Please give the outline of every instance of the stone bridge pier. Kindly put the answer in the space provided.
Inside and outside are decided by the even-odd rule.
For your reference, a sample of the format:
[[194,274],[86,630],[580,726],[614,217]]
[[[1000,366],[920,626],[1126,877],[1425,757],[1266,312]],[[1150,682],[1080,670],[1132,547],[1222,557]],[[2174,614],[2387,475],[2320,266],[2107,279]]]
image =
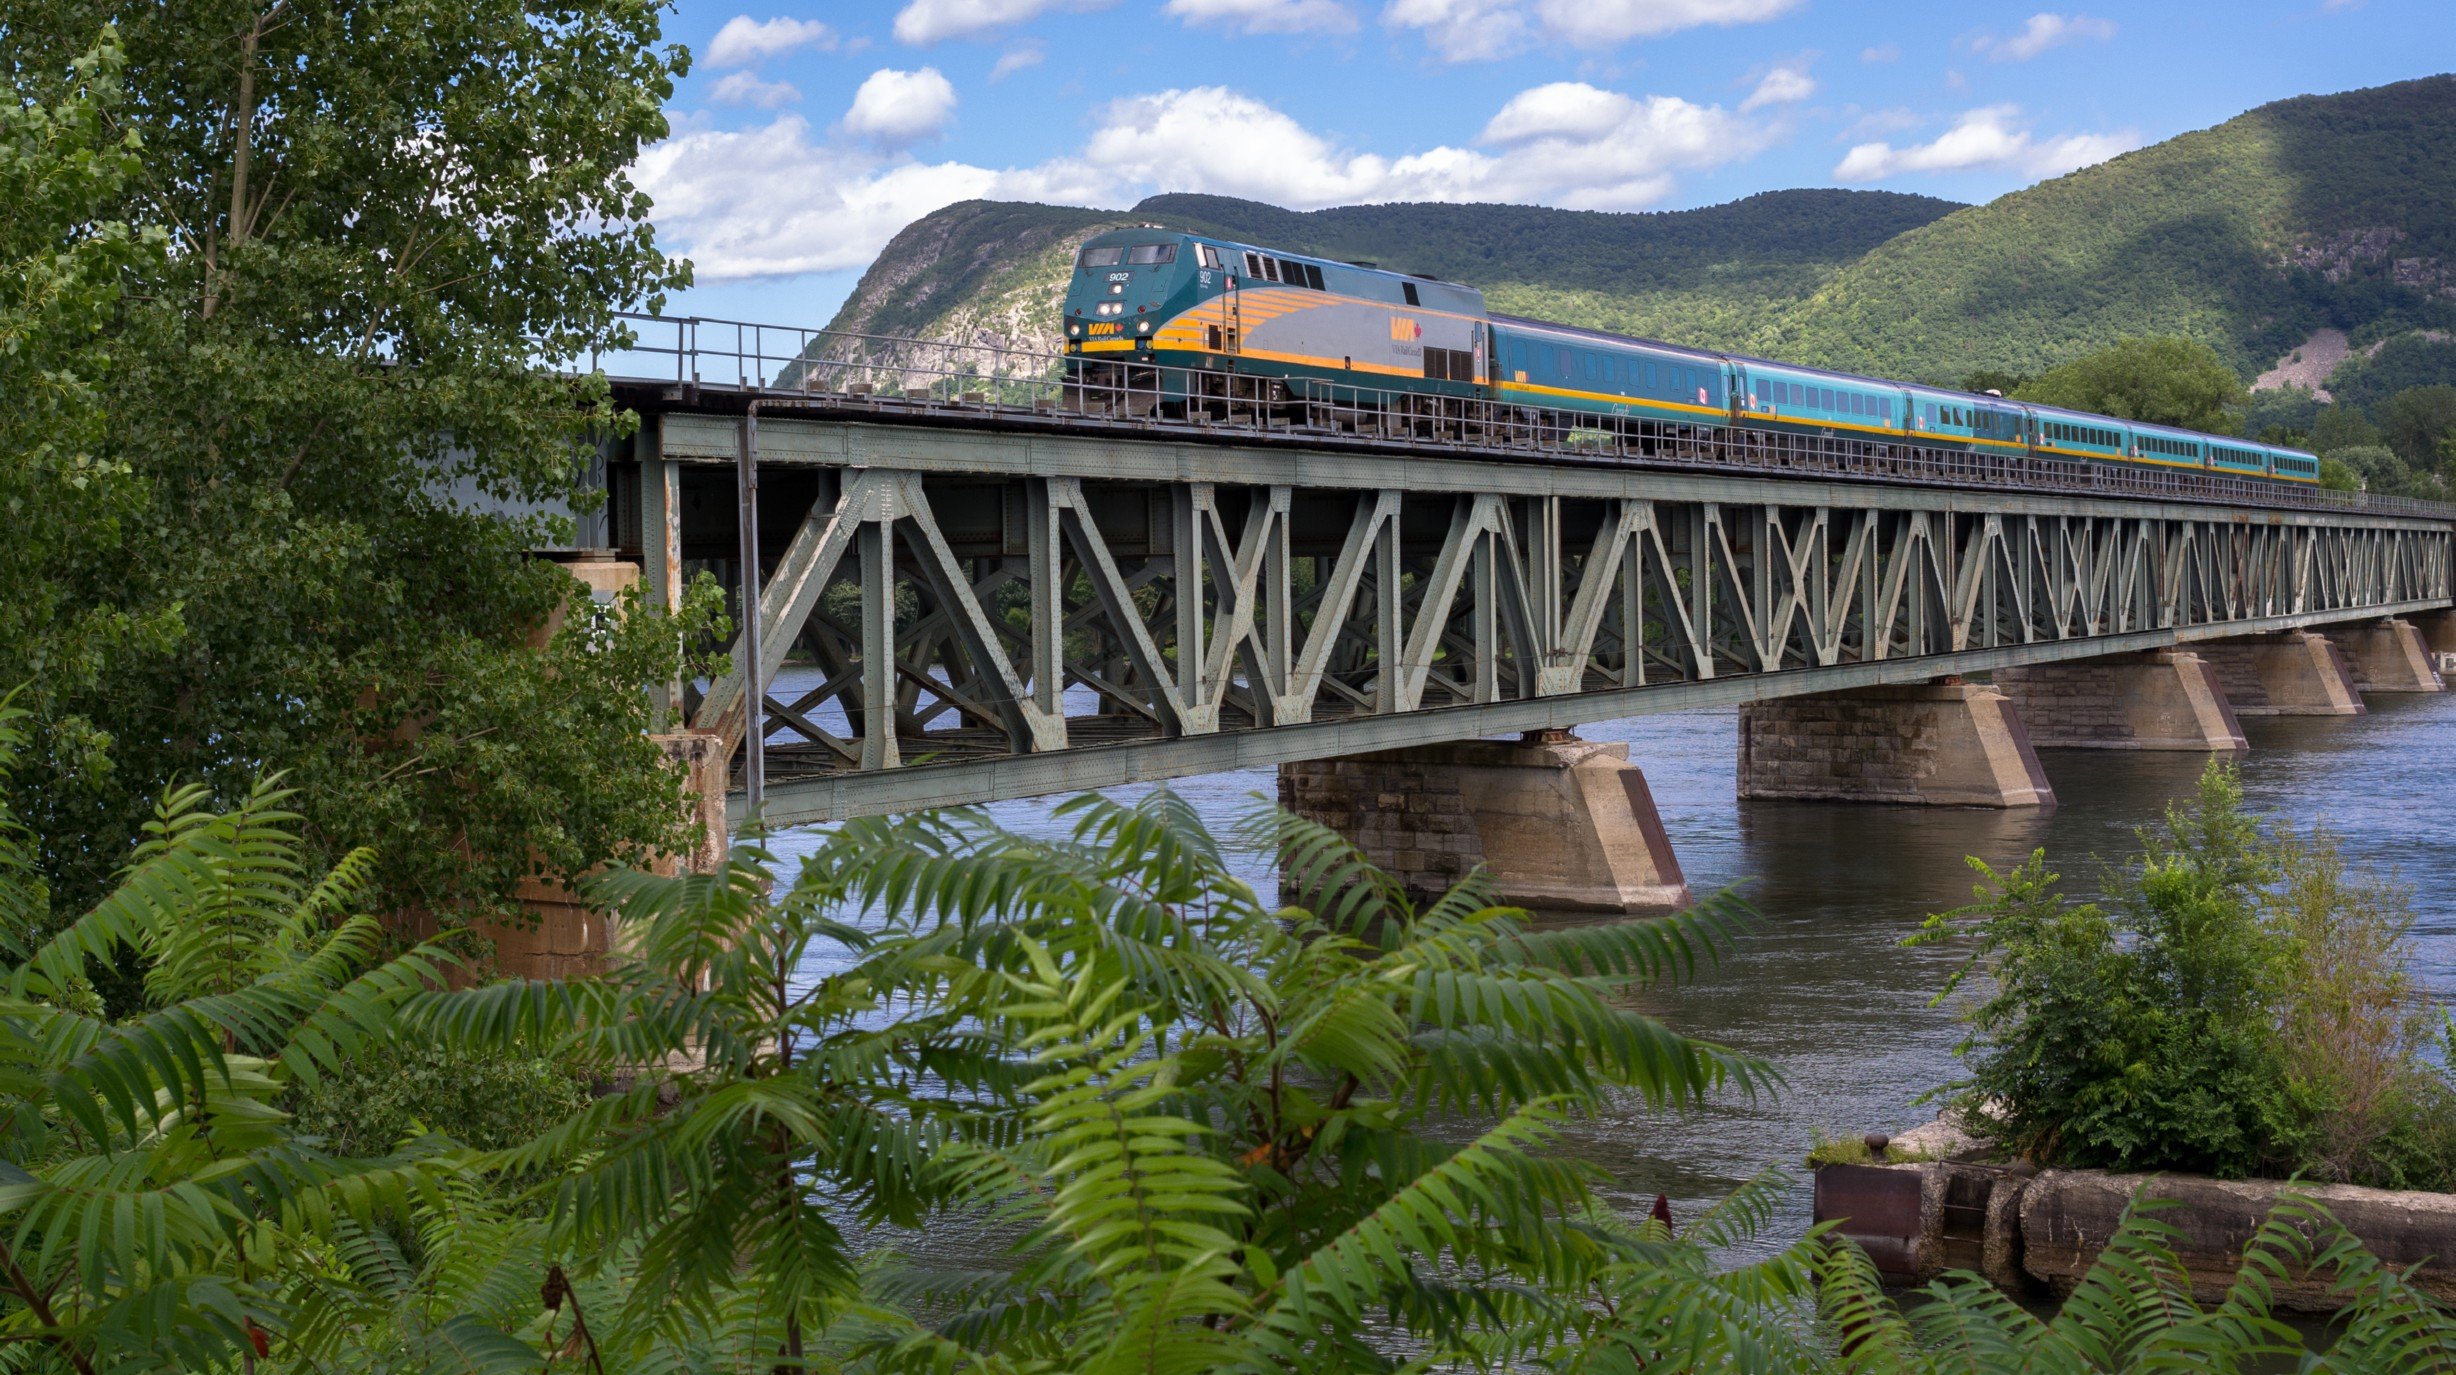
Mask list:
[[2358,691],[2391,693],[2442,692],[2443,682],[2434,667],[2430,648],[2421,630],[2412,622],[2397,617],[2333,627],[2326,633],[2345,661]]
[[2279,715],[2363,715],[2366,710],[2352,673],[2336,644],[2323,633],[2291,629],[2280,633],[2204,642],[2195,650],[2210,664],[2237,717]]
[[2176,751],[2243,751],[2249,745],[2213,665],[2196,653],[2179,649],[2162,650],[1999,670],[1992,674],[1994,685],[2008,697],[2035,747]]
[[1737,776],[1739,797],[1981,807],[2053,806],[2055,796],[2012,696],[1994,687],[1949,678],[1934,684],[1875,687],[1747,703],[1740,708]]
[[1544,911],[1652,915],[1688,907],[1691,896],[1640,769],[1629,764],[1627,744],[1580,741],[1562,732],[1540,732],[1518,742],[1476,741],[1414,747],[1281,766],[1279,804],[1347,837],[1419,900],[1440,894],[1481,865],[1503,903]]

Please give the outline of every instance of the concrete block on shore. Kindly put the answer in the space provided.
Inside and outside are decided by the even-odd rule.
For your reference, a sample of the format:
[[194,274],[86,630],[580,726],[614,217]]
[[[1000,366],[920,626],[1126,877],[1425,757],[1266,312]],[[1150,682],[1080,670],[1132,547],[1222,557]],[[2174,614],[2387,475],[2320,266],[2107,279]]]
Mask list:
[[[2093,1170],[2047,1170],[2030,1181],[2019,1204],[2024,1273],[2059,1296],[2069,1294],[2112,1235],[2126,1208],[2137,1198],[2173,1200],[2156,1217],[2180,1234],[2175,1246],[2198,1302],[2217,1303],[2234,1280],[2246,1247],[2286,1193],[2299,1193],[2323,1205],[2375,1256],[2392,1268],[2418,1267],[2411,1282],[2442,1303],[2456,1301],[2456,1195],[2271,1180],[2226,1181],[2183,1174],[2115,1174]],[[2281,1308],[2314,1314],[2335,1311],[2326,1278],[2293,1273],[2275,1286],[2274,1302]]]

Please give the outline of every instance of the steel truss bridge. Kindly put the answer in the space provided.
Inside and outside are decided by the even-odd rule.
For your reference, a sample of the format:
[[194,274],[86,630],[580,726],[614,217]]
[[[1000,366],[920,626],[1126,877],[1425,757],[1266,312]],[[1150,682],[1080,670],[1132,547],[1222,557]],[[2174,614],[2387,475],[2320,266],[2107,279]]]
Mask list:
[[[744,524],[759,532],[759,640],[767,819],[777,825],[1031,795],[1579,724],[1648,712],[1893,683],[2443,608],[2452,602],[2449,509],[2180,474],[2001,459],[1911,445],[1758,436],[1351,395],[1331,400],[1257,390],[1232,406],[1173,410],[1145,376],[1087,389],[1033,356],[775,330],[730,351],[707,348],[708,322],[685,321],[667,353],[615,385],[646,423],[607,455],[617,542],[641,559],[652,594],[675,596],[688,565],[739,575]],[[738,749],[748,729],[748,642],[735,643],[729,677],[667,688],[674,711]]]

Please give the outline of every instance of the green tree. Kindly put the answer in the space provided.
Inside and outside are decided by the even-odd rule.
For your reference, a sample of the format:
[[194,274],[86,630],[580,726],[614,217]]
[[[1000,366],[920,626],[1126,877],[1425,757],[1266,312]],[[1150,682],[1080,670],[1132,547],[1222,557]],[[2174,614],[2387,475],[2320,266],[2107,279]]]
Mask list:
[[2032,376],[1993,369],[1981,369],[1965,375],[1958,384],[1961,391],[1977,394],[1992,392],[2010,396],[2033,380]]
[[2050,370],[2013,393],[2020,399],[2105,415],[2220,434],[2236,434],[2241,420],[2236,413],[2249,397],[2240,379],[2214,350],[2195,340],[2166,337],[2123,340],[2108,348]]
[[2314,452],[2326,454],[2347,448],[2379,445],[2382,441],[2380,432],[2358,408],[2341,404],[2334,404],[2319,409],[2313,424],[2311,443]]
[[2383,445],[2372,444],[2335,449],[2324,461],[2339,465],[2356,478],[2361,489],[2387,494],[2435,498],[2442,489],[2426,472],[2418,472],[2393,450]]
[[81,148],[91,171],[46,182],[12,161],[44,214],[8,225],[14,267],[111,258],[78,280],[126,285],[122,295],[48,316],[42,337],[109,364],[69,368],[93,402],[72,449],[127,481],[94,507],[109,537],[82,541],[33,593],[66,613],[30,619],[0,612],[0,659],[44,668],[27,698],[38,742],[16,798],[66,893],[96,897],[164,786],[187,776],[234,800],[266,769],[287,770],[308,837],[327,858],[382,837],[377,906],[460,914],[508,910],[514,883],[532,869],[568,873],[675,838],[679,783],[644,737],[650,711],[637,687],[672,673],[685,626],[634,613],[533,651],[530,636],[566,608],[588,610],[571,580],[526,552],[556,539],[555,518],[490,514],[469,498],[564,503],[593,442],[622,428],[601,380],[551,370],[618,336],[611,312],[654,300],[685,271],[656,251],[626,166],[666,128],[660,109],[684,56],[659,44],[659,5],[641,0],[587,0],[553,9],[412,2],[370,8],[324,0],[200,0],[166,6],[24,0],[5,19],[13,73],[40,110],[100,97],[105,69],[80,61],[100,30],[117,25],[109,116],[9,117],[14,147]]
[[2436,474],[2446,461],[2446,447],[2456,436],[2456,386],[2430,386],[2407,389],[2390,398],[2379,419],[2385,442],[2407,466],[2422,474]]
[[108,776],[107,738],[79,704],[103,681],[107,666],[164,649],[179,623],[176,606],[130,606],[99,592],[94,581],[127,557],[127,524],[145,506],[145,485],[126,462],[107,452],[107,408],[97,384],[112,362],[105,331],[120,307],[122,277],[160,264],[162,241],[112,216],[139,170],[141,145],[133,132],[112,127],[125,58],[114,35],[66,62],[47,99],[0,101],[0,277],[0,462],[0,510],[9,520],[10,537],[0,541],[0,581],[12,590],[0,603],[0,656],[31,680],[19,701],[41,703],[49,719],[50,750],[63,768],[93,780]]

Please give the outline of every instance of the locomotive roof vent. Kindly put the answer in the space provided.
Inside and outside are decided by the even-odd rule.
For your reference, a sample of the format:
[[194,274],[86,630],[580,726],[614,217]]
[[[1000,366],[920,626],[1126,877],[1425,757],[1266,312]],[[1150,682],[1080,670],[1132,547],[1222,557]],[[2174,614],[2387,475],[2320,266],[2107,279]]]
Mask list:
[[1347,265],[1369,270],[1378,270],[1378,263],[1370,260],[1346,260]]

